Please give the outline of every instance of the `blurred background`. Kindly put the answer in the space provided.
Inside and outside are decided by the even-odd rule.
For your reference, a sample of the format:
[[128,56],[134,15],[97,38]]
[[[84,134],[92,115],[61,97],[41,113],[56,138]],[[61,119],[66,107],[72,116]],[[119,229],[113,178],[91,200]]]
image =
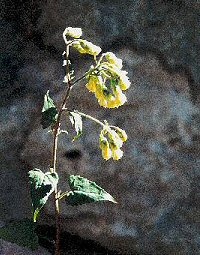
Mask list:
[[[99,242],[102,245],[125,254],[164,254],[195,255],[200,254],[200,191],[199,183],[200,161],[200,32],[200,2],[196,0],[179,0],[175,1],[157,0],[126,0],[122,1],[92,0],[71,0],[21,1],[1,0],[1,39],[1,70],[0,131],[1,135],[0,206],[0,222],[2,226],[11,219],[21,219],[31,216],[31,204],[27,173],[33,166],[47,172],[49,166],[52,142],[51,135],[41,128],[40,121],[44,94],[49,88],[51,97],[59,104],[64,88],[63,78],[65,74],[62,65],[62,53],[66,48],[61,34],[67,26],[82,27],[84,38],[100,46],[104,52],[111,51],[123,60],[124,69],[128,71],[132,85],[126,93],[129,102],[117,109],[104,109],[98,105],[93,95],[88,92],[83,81],[73,90],[69,105],[102,120],[107,119],[109,123],[125,129],[128,135],[128,140],[124,145],[124,157],[116,162],[103,160],[98,145],[99,127],[88,121],[84,121],[83,135],[76,142],[71,143],[72,135],[63,135],[59,152],[60,188],[65,191],[67,187],[66,181],[69,174],[78,174],[95,181],[116,198],[119,204],[102,203],[80,206],[75,208],[62,204],[62,229]],[[92,63],[92,58],[72,51],[71,60],[75,70],[76,77],[80,77]],[[51,199],[39,219],[39,224],[53,225],[54,220],[54,212]]]

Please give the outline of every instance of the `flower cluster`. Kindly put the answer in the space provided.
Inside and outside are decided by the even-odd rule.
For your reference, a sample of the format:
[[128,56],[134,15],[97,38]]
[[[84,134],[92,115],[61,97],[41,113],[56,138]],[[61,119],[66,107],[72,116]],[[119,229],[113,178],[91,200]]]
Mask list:
[[122,60],[116,57],[114,53],[110,52],[103,53],[96,67],[91,66],[91,71],[87,77],[88,81],[86,85],[87,89],[91,92],[93,92],[98,100],[98,103],[102,106],[106,108],[113,108],[118,107],[124,104],[127,100],[125,94],[121,91],[128,89],[130,86],[130,82],[126,71],[121,70],[122,66]]
[[99,139],[99,144],[100,148],[102,151],[102,157],[106,160],[113,158],[113,160],[119,160],[123,156],[123,152],[121,149],[121,148],[123,144],[127,139],[127,136],[125,131],[117,127],[106,127],[101,131]]
[[[101,48],[86,40],[81,38],[82,34],[82,28],[75,28],[69,27],[64,30],[63,37],[65,42],[67,46],[67,50],[63,54],[69,54],[69,46],[75,49],[79,52],[83,54],[89,54],[94,56],[95,64],[91,66],[88,72],[86,72],[84,76],[77,80],[78,81],[83,78],[86,78],[87,82],[86,87],[90,92],[94,93],[100,105],[106,108],[113,108],[118,107],[124,104],[127,100],[126,95],[122,92],[129,88],[131,84],[126,71],[122,69],[123,65],[121,59],[117,57],[114,53],[110,52],[103,53],[97,60],[97,56],[101,53]],[[123,155],[121,148],[124,142],[128,139],[125,131],[117,127],[106,124],[105,125],[91,116],[79,113],[79,115],[85,116],[102,125],[103,125],[103,129],[100,134],[99,140],[99,144],[102,151],[102,155],[105,160],[111,159],[116,160],[121,159]],[[67,65],[69,60],[67,58],[62,65]],[[64,82],[68,82],[67,76],[65,76]]]

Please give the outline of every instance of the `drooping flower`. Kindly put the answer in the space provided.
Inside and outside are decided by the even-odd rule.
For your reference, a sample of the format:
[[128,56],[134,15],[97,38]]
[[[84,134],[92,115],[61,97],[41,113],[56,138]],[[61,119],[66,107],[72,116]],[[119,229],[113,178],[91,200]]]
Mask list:
[[122,129],[121,129],[118,127],[113,127],[116,132],[124,143],[127,139],[127,135],[126,132]]
[[108,140],[107,139],[103,134],[102,132],[100,135],[99,141],[100,147],[102,151],[102,157],[106,160],[110,159],[112,155],[112,152],[109,146]]
[[95,56],[96,56],[101,52],[101,48],[86,40],[79,39],[79,40],[74,41],[72,44],[73,47],[81,53],[89,54]]
[[[88,90],[94,93],[97,99],[100,106],[107,108],[116,108],[123,105],[127,100],[126,95],[121,91],[128,89],[130,86],[130,82],[126,71],[121,70],[122,66],[122,60],[116,57],[114,53],[110,52],[102,54],[102,55],[97,63],[96,68],[93,66],[94,73],[92,70],[89,77],[86,86]],[[95,76],[101,77],[101,83],[95,78],[89,78],[93,75]],[[84,41],[83,39],[78,41]],[[97,83],[95,87],[95,82]]]
[[127,100],[126,96],[124,95],[126,94],[123,94],[121,89],[119,88],[121,87],[116,86],[115,96],[116,100],[116,107],[118,107],[124,104]]
[[111,158],[113,158],[113,160],[117,160],[121,159],[123,155],[123,151],[121,149],[123,143],[127,138],[125,131],[117,127],[111,127],[107,126],[101,131],[99,140],[103,158],[107,160]]
[[89,75],[88,82],[86,85],[86,88],[91,92],[95,93],[97,88],[97,85],[100,83],[102,83],[102,78],[101,76],[91,75],[90,77]]
[[106,58],[109,63],[113,64],[120,69],[122,68],[122,61],[119,57],[118,59],[115,54],[111,52],[108,52],[104,54]]
[[112,156],[113,160],[117,160],[121,159],[123,155],[123,151],[122,150],[118,148],[119,149],[113,150],[112,151]]
[[123,142],[120,137],[115,131],[115,130],[110,129],[108,132],[108,136],[110,141],[111,141],[111,147],[113,148],[117,147],[115,148],[121,148],[123,144]]
[[127,90],[130,86],[131,83],[127,75],[127,72],[125,71],[121,71],[121,75],[119,77],[119,85],[122,91],[123,90]]

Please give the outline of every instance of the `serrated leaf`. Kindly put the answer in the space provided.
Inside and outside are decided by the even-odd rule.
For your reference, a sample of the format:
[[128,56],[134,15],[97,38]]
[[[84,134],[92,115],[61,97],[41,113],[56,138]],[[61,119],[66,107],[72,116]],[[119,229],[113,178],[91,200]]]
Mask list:
[[58,113],[54,103],[52,99],[50,98],[49,94],[49,90],[48,90],[44,97],[44,102],[42,110],[42,118],[41,123],[44,129],[50,126],[56,122],[57,116]]
[[103,189],[94,182],[90,181],[87,179],[78,175],[71,175],[69,178],[69,185],[72,191],[70,191],[65,199],[66,203],[73,206],[76,205],[81,205],[87,203],[95,202],[100,201],[109,201],[115,203],[117,203],[113,197]]
[[35,232],[35,224],[29,219],[23,219],[25,220],[16,221],[12,222],[5,226],[1,228],[0,229],[0,238],[1,238],[9,242],[15,243],[15,244],[33,249],[33,250],[38,248],[38,237]]
[[54,191],[58,181],[58,176],[56,173],[52,173],[48,172],[44,173],[39,169],[32,169],[34,170],[29,171],[29,177],[31,193],[32,202],[33,210],[33,220],[35,223],[39,212],[43,206],[44,206],[47,201],[50,194]]
[[72,124],[73,127],[74,125],[76,133],[77,134],[73,139],[73,141],[77,139],[82,133],[82,119],[81,115],[75,112],[70,112],[70,116],[69,117]]

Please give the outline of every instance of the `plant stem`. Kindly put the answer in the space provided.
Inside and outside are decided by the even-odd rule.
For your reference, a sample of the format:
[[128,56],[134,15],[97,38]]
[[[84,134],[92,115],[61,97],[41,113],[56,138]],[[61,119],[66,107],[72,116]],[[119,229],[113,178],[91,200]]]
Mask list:
[[[68,82],[68,86],[63,100],[61,104],[61,106],[58,112],[57,120],[54,126],[53,133],[53,155],[52,168],[52,172],[56,172],[57,153],[58,141],[58,137],[60,129],[61,122],[61,118],[63,110],[61,109],[65,108],[67,101],[67,100],[69,97],[72,86],[69,70],[69,63],[68,59],[69,55],[69,46],[67,46],[66,52],[67,68],[66,72]],[[55,255],[60,255],[60,213],[59,204],[58,193],[58,189],[57,185],[56,185],[54,193],[54,204],[55,208],[56,228],[56,234],[55,251]]]
[[73,112],[75,112],[84,117],[91,120],[104,127],[105,127],[105,124],[100,121],[97,119],[91,116],[84,113],[80,112],[76,110]]
[[71,110],[67,108],[63,108],[63,111],[65,111],[77,113],[82,116],[95,122],[103,127],[106,127],[106,125],[97,119],[87,114],[80,112],[76,110]]
[[[82,76],[72,83],[71,80],[69,66],[69,45],[70,47],[69,43],[66,48],[66,59],[67,63],[66,66],[66,70],[67,82],[68,86],[62,102],[58,112],[58,114],[56,122],[53,128],[53,151],[51,168],[50,168],[53,173],[56,173],[57,154],[58,142],[58,138],[60,131],[61,122],[61,118],[63,111],[63,109],[67,109],[66,104],[70,94],[70,92],[73,86],[74,85],[81,80],[86,77],[89,72],[87,72]],[[58,189],[57,185],[56,185],[54,193],[54,202],[55,210],[56,230],[55,253],[55,255],[60,255],[60,216],[59,199]]]

